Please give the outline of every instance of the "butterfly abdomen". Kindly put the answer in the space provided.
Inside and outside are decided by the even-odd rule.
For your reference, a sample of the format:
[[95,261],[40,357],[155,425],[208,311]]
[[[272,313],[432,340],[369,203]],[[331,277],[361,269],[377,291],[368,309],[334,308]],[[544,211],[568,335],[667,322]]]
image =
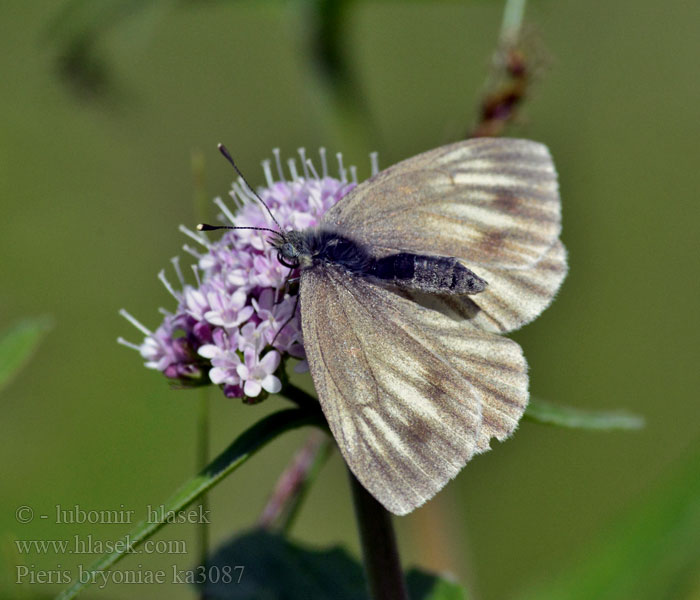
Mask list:
[[484,290],[487,283],[453,257],[421,255],[403,252],[376,259],[360,244],[353,240],[330,231],[310,231],[304,235],[305,252],[310,256],[310,265],[321,263],[333,264],[359,276],[369,276],[385,282],[430,293],[455,294],[474,294]]
[[369,272],[374,277],[404,287],[411,288],[430,293],[455,294],[474,294],[484,290],[487,283],[470,270],[463,266],[456,258],[435,256],[420,255],[408,253],[400,253],[373,260]]

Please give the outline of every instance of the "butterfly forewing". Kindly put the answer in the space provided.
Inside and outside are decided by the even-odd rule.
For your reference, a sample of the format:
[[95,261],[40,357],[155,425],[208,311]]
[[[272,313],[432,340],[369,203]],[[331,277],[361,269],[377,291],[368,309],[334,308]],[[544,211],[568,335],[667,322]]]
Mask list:
[[[501,333],[511,331],[531,321],[547,307],[560,287],[567,270],[565,249],[558,239],[561,219],[556,173],[547,148],[541,144],[526,140],[483,138],[462,142],[430,151],[404,161],[362,184],[324,215],[323,224],[368,245],[378,255],[403,251],[455,257],[489,284],[480,294],[423,298],[422,302],[460,315],[482,329]],[[419,299],[423,295],[417,290],[413,297]]]
[[301,273],[301,303],[304,343],[314,383],[324,412],[341,451],[352,471],[367,489],[392,512],[403,515],[425,502],[454,477],[475,452],[485,451],[492,436],[502,439],[514,430],[527,402],[526,365],[519,346],[510,340],[478,330],[462,319],[453,319],[404,297],[400,290],[385,288],[330,264],[322,264]]
[[469,266],[484,265],[502,268],[524,268],[536,263],[554,243],[560,232],[560,206],[556,174],[549,152],[544,145],[527,140],[478,138],[443,147],[415,156],[387,169],[359,186],[324,215],[322,224],[369,246],[379,255],[405,251],[455,257],[463,260]]

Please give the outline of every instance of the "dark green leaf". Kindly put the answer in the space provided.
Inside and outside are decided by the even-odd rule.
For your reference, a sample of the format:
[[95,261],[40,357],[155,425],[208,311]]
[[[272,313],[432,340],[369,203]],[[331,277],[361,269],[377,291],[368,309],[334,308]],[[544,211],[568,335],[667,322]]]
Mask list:
[[[368,600],[367,590],[361,565],[342,548],[334,547],[321,550],[306,548],[290,541],[279,534],[260,530],[254,530],[231,540],[215,553],[202,572],[211,576],[210,580],[200,585],[203,596],[211,600]],[[456,584],[413,568],[406,577],[411,600],[466,600],[466,593]],[[230,574],[226,581],[221,580],[224,573]],[[231,571],[224,571],[228,566]]]
[[531,398],[525,413],[524,418],[528,420],[544,424],[562,427],[605,431],[612,430],[627,430],[640,429],[645,425],[643,417],[621,411],[593,411],[557,405]]
[[407,573],[406,580],[409,591],[410,598],[413,600],[467,600],[468,596],[466,590],[456,582],[441,576],[425,572],[414,567]]
[[51,328],[52,324],[50,317],[43,316],[41,317],[23,319],[12,326],[0,336],[0,389],[6,386],[33,354],[44,335]]
[[[186,483],[162,505],[165,509],[160,520],[154,522],[140,521],[125,538],[125,547],[130,543],[130,551],[137,547],[167,523],[167,518],[185,508],[200,496],[240,466],[270,441],[286,431],[306,425],[319,425],[325,422],[318,414],[298,409],[287,409],[267,416],[244,432],[225,450],[197,475]],[[89,567],[90,572],[108,570],[129,553],[125,550],[104,555]],[[76,596],[87,583],[77,582],[59,596],[57,600],[67,600]]]

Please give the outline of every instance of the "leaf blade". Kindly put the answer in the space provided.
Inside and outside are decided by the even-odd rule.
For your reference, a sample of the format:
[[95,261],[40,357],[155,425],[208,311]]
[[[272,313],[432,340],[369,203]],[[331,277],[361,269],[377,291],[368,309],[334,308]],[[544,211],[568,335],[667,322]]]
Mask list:
[[[88,568],[88,572],[104,571],[110,569],[132,550],[164,526],[168,516],[182,510],[249,459],[255,453],[280,434],[292,429],[307,425],[319,425],[323,423],[321,416],[308,411],[294,408],[279,411],[262,419],[241,434],[218,456],[198,474],[180,487],[163,505],[164,509],[156,522],[140,521],[124,539],[125,544],[117,544],[124,549],[103,555]],[[87,581],[78,581],[59,595],[56,600],[68,600],[74,597],[87,585]]]
[[636,430],[645,426],[644,417],[623,411],[603,411],[585,410],[572,407],[560,406],[531,397],[523,418],[542,424],[570,428],[603,431],[630,430]]
[[52,327],[52,319],[47,316],[26,318],[16,322],[3,332],[0,338],[0,389],[4,388],[17,374],[33,355],[44,336]]

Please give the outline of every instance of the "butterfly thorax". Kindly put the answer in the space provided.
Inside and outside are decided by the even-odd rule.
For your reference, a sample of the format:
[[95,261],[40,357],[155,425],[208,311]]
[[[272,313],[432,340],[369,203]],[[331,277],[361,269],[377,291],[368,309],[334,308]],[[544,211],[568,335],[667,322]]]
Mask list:
[[362,245],[351,239],[331,231],[310,229],[303,231],[289,231],[285,233],[284,238],[280,243],[275,245],[282,258],[295,263],[302,269],[309,268],[323,264],[332,264],[354,273],[367,273],[372,263],[372,258]]

